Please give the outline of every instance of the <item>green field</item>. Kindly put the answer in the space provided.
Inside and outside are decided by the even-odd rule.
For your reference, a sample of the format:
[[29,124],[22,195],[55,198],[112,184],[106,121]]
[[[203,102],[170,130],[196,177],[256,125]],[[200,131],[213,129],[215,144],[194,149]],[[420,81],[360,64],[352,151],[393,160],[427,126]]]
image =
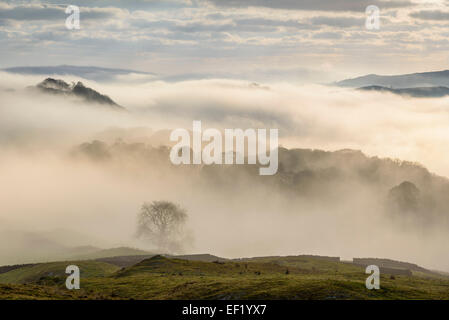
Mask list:
[[[393,276],[386,274],[381,275],[381,290],[367,290],[365,286],[366,275],[363,268],[349,263],[329,261],[311,257],[270,257],[253,259],[207,262],[168,258],[161,256],[155,256],[125,268],[120,268],[112,264],[94,261],[80,261],[48,263],[28,266],[0,274],[0,299],[7,299],[449,299],[449,276],[413,272],[413,276],[397,275]],[[66,290],[65,285],[65,267],[70,264],[79,265],[81,272],[81,290]]]

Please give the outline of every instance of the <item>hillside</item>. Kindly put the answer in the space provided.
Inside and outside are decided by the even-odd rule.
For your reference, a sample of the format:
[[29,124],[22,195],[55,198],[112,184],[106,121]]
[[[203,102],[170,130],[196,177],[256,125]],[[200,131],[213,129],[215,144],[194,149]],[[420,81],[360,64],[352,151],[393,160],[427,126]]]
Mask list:
[[[137,264],[143,260],[152,258],[156,254],[151,254],[145,253],[147,254],[129,255],[122,256],[116,255],[95,259],[99,261],[115,265],[121,267],[129,267]],[[196,254],[192,255],[174,255],[176,256],[168,255],[164,255],[165,257],[179,259],[197,261],[209,262],[220,261],[220,262],[228,260],[223,258],[208,254]]]
[[[0,275],[1,283],[7,283],[0,286],[0,298],[5,299],[23,298],[28,299],[225,299],[403,299],[449,299],[449,278],[444,276],[427,276],[421,273],[414,273],[410,276],[381,274],[381,289],[370,291],[365,288],[366,273],[363,267],[319,256],[260,257],[235,260],[208,262],[169,258],[157,255],[129,267],[120,269],[105,263],[91,262],[63,262],[26,267]],[[81,270],[81,291],[69,291],[65,289],[63,279],[65,267],[70,263],[77,264]]]
[[336,85],[344,87],[353,87],[355,88],[369,86],[378,86],[396,88],[428,87],[439,87],[437,86],[449,87],[449,70],[440,71],[417,73],[398,75],[380,75],[372,74],[344,80],[335,83]]
[[13,270],[5,273],[0,274],[0,283],[12,283],[16,284],[31,283],[35,283],[47,279],[53,279],[57,284],[67,277],[65,273],[65,268],[71,264],[77,265],[80,269],[81,273],[81,277],[102,277],[112,273],[118,270],[118,267],[103,262],[87,261],[76,261],[72,262],[56,262],[28,265]]
[[[0,228],[0,250],[2,254],[0,258],[0,266],[26,264],[31,264],[41,262],[49,262],[65,260],[85,260],[96,259],[119,256],[146,255],[150,254],[149,252],[133,248],[125,247],[102,249],[94,246],[86,245],[73,246],[74,243],[83,243],[92,239],[84,235],[80,235],[77,239],[77,233],[65,230],[65,233],[70,240],[68,243],[60,243],[67,239],[58,234],[52,236],[49,232],[33,232],[17,230],[4,229]],[[0,267],[0,274],[2,268]]]
[[55,79],[51,78],[48,78],[43,81],[35,86],[30,88],[46,94],[61,95],[78,98],[82,100],[87,103],[103,105],[115,110],[124,110],[124,108],[116,103],[108,96],[100,93],[91,88],[87,87],[81,82],[69,84],[62,80]]
[[359,90],[366,91],[388,92],[391,93],[403,96],[415,97],[420,98],[435,98],[447,96],[449,95],[449,88],[440,86],[438,87],[427,87],[405,88],[397,89],[386,87],[373,85],[359,88]]
[[117,247],[119,248],[104,249],[100,249],[87,254],[80,255],[74,256],[70,259],[85,260],[98,259],[114,257],[138,256],[147,255],[151,255],[150,252],[134,248],[124,247]]

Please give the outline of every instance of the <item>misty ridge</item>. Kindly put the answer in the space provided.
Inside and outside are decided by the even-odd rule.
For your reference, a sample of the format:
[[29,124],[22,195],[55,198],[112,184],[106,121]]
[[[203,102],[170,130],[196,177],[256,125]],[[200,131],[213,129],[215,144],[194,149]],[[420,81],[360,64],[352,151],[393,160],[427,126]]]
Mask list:
[[[446,213],[449,208],[449,200],[447,196],[449,189],[449,179],[432,174],[424,167],[417,163],[386,158],[368,157],[360,151],[347,149],[332,152],[320,150],[279,148],[279,172],[271,178],[258,177],[258,166],[247,164],[242,166],[222,165],[206,165],[176,166],[167,161],[170,150],[169,143],[155,147],[150,144],[140,143],[127,143],[119,140],[111,144],[96,140],[79,145],[72,150],[71,155],[75,158],[81,157],[101,166],[105,164],[114,165],[133,162],[148,168],[147,172],[155,170],[176,176],[183,180],[192,180],[200,186],[212,187],[230,195],[237,190],[244,192],[251,189],[251,185],[264,186],[265,192],[280,194],[290,201],[295,199],[321,206],[332,208],[349,194],[354,195],[372,193],[372,199],[382,209],[378,214],[383,214],[395,224],[410,231],[430,231],[437,226],[449,227]],[[164,131],[153,133],[157,136],[163,135]],[[250,190],[247,197],[252,198]]]
[[[1,83],[0,127],[1,173],[0,216],[3,231],[0,237],[12,237],[10,232],[28,230],[41,234],[53,229],[63,228],[83,232],[84,236],[71,238],[66,247],[88,246],[109,247],[132,246],[152,251],[156,249],[134,237],[139,207],[146,201],[167,200],[181,205],[188,213],[187,227],[192,235],[179,252],[206,252],[226,257],[304,253],[349,257],[358,256],[390,257],[441,269],[449,268],[446,252],[449,180],[443,177],[446,160],[441,150],[449,136],[442,115],[446,115],[445,98],[407,102],[398,97],[315,86],[305,87],[273,83],[256,86],[243,81],[214,80],[174,83],[154,82],[130,85],[126,83],[97,83],[83,79],[84,86],[106,96],[130,112],[123,113],[96,107],[82,100],[73,101],[65,95],[29,91],[23,88],[43,82],[42,77],[5,74]],[[207,127],[228,128],[280,128],[279,166],[277,174],[271,177],[258,176],[258,165],[201,165],[175,166],[168,160],[171,144],[167,138],[174,127],[190,128],[194,119],[207,120]],[[25,256],[31,251],[13,245],[15,255]],[[443,133],[438,140],[430,133],[435,130]],[[65,84],[73,81],[64,77]],[[90,240],[80,244],[81,238]]]
[[365,87],[362,87],[358,90],[373,91],[388,92],[404,96],[414,97],[429,98],[433,97],[436,98],[443,97],[449,95],[449,88],[445,87],[423,87],[407,88],[395,89],[386,87],[378,86],[369,86]]
[[336,85],[346,87],[380,86],[401,89],[401,88],[422,87],[449,87],[449,70],[443,70],[441,71],[437,71],[416,73],[399,75],[383,75],[371,74],[358,77],[351,79],[347,79],[336,82]]
[[107,96],[103,95],[92,89],[84,86],[82,82],[80,82],[69,84],[62,80],[50,78],[48,78],[43,81],[35,86],[28,88],[31,89],[36,89],[49,94],[61,95],[77,97],[81,99],[87,103],[94,103],[108,106],[116,110],[124,110],[124,108],[120,106]]

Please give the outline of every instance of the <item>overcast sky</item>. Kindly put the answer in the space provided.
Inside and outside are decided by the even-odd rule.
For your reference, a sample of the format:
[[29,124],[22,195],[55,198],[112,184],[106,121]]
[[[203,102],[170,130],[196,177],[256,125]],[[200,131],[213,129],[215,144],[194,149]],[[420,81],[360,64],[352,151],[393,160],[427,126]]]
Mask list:
[[[191,75],[276,80],[325,82],[369,73],[390,74],[448,69],[449,55],[449,1],[445,0],[384,0],[151,0],[50,0],[46,1],[0,1],[0,67],[70,64],[133,69],[171,76]],[[369,5],[376,5],[380,8],[381,20],[380,30],[366,30],[365,25],[365,8]],[[78,5],[81,11],[81,30],[68,30],[65,26],[67,4]]]

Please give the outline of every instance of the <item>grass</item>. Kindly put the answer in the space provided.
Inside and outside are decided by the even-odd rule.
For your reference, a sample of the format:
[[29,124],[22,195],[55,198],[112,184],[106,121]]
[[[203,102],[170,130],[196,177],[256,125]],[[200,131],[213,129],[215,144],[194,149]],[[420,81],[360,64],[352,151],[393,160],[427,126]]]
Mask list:
[[[0,282],[10,281],[8,285],[0,285],[0,298],[5,299],[159,299],[167,299],[449,299],[449,278],[417,274],[410,277],[381,275],[381,290],[367,290],[365,286],[366,275],[363,268],[346,263],[329,261],[306,257],[283,257],[250,259],[238,261],[229,261],[220,263],[171,259],[157,256],[130,267],[117,270],[115,266],[89,261],[69,262],[79,266],[81,270],[81,290],[72,291],[66,290],[63,282],[48,281],[55,277],[65,276],[64,272],[67,262],[44,264],[11,271],[0,276]],[[54,276],[48,276],[49,270],[53,271]],[[45,281],[40,280],[42,276],[47,277]]]
[[118,267],[106,263],[94,261],[74,261],[70,262],[58,262],[44,263],[31,266],[26,266],[6,273],[0,274],[0,284],[21,284],[38,282],[44,279],[64,279],[68,276],[65,272],[66,267],[72,264],[77,265],[80,269],[81,278],[102,277],[111,274],[119,269]]

